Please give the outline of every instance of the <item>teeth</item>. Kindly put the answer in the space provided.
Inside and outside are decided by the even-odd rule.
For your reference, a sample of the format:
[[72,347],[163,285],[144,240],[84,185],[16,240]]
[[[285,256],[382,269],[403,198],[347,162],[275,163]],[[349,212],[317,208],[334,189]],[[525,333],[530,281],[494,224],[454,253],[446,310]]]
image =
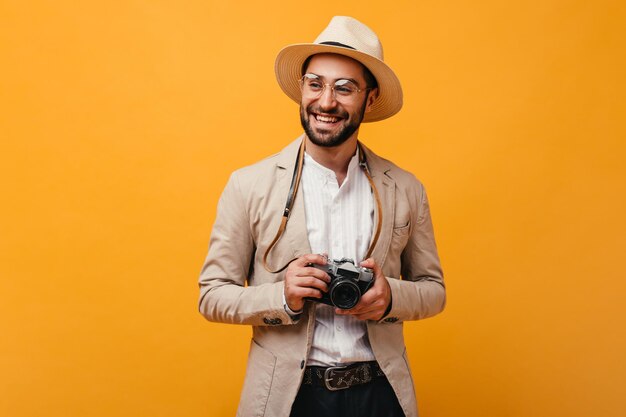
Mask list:
[[325,116],[319,115],[315,115],[316,120],[327,123],[334,123],[338,121],[339,119],[335,117]]

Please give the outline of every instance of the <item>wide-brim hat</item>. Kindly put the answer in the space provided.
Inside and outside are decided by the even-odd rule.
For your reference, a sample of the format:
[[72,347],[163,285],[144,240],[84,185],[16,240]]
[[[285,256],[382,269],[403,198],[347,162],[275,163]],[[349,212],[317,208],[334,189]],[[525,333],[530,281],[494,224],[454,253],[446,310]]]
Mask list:
[[279,85],[288,96],[297,103],[301,103],[301,93],[300,82],[303,64],[308,57],[321,53],[333,53],[343,55],[356,60],[368,68],[377,81],[379,93],[369,112],[365,113],[363,122],[372,122],[385,119],[395,114],[401,109],[403,102],[402,88],[398,79],[393,71],[383,60],[383,51],[382,46],[377,36],[370,28],[353,18],[344,16],[334,16],[329,24],[313,43],[296,44],[287,46],[280,51],[275,62],[275,72]]

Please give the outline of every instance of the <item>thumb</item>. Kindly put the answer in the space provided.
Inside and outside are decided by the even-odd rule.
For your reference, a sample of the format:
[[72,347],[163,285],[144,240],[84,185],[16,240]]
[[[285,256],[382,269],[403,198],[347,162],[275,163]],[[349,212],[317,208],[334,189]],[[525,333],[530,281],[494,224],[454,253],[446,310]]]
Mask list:
[[369,258],[365,260],[360,263],[361,266],[364,267],[372,269],[377,269],[378,267],[373,258],[369,257],[371,258]]

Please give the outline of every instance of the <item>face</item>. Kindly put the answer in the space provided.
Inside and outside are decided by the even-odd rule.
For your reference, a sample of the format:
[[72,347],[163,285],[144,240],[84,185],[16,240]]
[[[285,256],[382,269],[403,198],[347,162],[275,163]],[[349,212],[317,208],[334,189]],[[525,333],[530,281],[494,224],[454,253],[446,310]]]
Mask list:
[[[367,90],[356,94],[354,100],[336,100],[331,89],[327,85],[319,97],[311,98],[302,97],[300,109],[300,116],[302,125],[309,140],[316,145],[326,147],[337,147],[355,135],[365,114],[374,102],[375,92]],[[338,79],[350,79],[355,81],[362,90],[366,88],[362,64],[352,59],[344,56],[333,54],[319,54],[312,57],[305,72],[317,75],[322,78],[324,83],[333,85]]]

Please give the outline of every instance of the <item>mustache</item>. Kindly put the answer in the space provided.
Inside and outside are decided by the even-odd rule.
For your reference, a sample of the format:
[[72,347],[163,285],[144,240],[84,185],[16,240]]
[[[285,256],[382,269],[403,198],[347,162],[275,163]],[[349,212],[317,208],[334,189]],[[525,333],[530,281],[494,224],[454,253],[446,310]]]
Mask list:
[[331,116],[335,116],[343,118],[348,118],[348,113],[337,108],[325,110],[321,108],[317,107],[309,106],[306,109],[308,113],[314,113],[327,115]]

